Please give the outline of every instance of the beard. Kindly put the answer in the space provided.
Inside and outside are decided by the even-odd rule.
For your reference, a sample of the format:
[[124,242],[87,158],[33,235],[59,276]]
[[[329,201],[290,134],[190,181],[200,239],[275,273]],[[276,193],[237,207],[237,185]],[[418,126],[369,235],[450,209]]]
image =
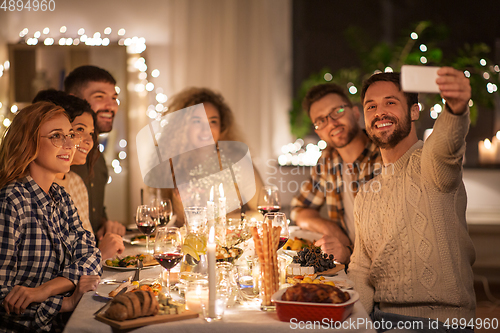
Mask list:
[[[337,149],[342,148],[346,146],[351,143],[354,138],[358,133],[360,130],[360,126],[356,123],[358,122],[353,122],[348,126],[344,125],[344,128],[347,128],[346,139],[339,142],[329,137],[327,143],[331,146]],[[336,128],[332,130],[333,131],[337,130],[336,129]]]
[[[366,128],[368,135],[373,142],[378,146],[383,149],[392,149],[400,142],[410,134],[411,128],[411,122],[410,118],[408,114],[404,118],[400,123],[397,118],[390,116],[378,117],[373,120],[370,126]],[[372,130],[375,126],[375,123],[383,120],[388,120],[394,124],[395,128],[391,135],[385,136],[376,136]]]
[[[114,112],[106,110],[101,110],[96,113],[97,118],[96,121],[97,128],[100,134],[101,133],[107,133],[111,131],[112,129],[114,117]],[[112,115],[111,121],[105,120],[100,119],[99,115],[103,113],[111,113]]]

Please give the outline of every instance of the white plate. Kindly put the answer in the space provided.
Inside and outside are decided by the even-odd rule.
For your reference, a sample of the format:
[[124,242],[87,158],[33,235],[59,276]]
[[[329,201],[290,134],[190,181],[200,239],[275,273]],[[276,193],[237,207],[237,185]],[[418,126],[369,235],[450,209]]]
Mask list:
[[[122,236],[123,241],[132,245],[142,246],[146,246],[146,242],[145,239],[141,239],[136,241],[132,241],[133,238],[139,236],[143,234],[130,234]],[[151,236],[149,244],[150,246],[154,246],[154,238],[151,239]]]
[[354,287],[354,282],[346,278],[339,277],[335,276],[332,277],[328,276],[324,276],[325,280],[331,281],[335,283],[335,286],[341,289],[346,290],[353,289]]
[[[120,267],[110,266],[105,263],[103,263],[103,267],[105,267],[111,269],[126,271],[136,270],[136,267]],[[159,265],[154,265],[150,266],[144,266],[141,270],[148,269],[158,266]]]

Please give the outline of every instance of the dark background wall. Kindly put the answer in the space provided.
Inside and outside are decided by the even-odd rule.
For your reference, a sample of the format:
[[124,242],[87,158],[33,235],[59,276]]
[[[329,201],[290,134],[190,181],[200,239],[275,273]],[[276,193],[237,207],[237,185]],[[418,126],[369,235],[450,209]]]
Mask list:
[[[349,1],[319,0],[293,0],[293,91],[295,95],[302,81],[310,75],[326,67],[330,68],[333,72],[341,68],[359,66],[360,62],[357,53],[350,45],[345,36],[346,29],[351,26],[360,27],[366,34],[365,38],[392,43],[406,37],[411,28],[424,19],[430,21],[435,25],[442,24],[448,27],[448,37],[439,43],[445,58],[452,56],[467,43],[486,43],[493,50],[488,57],[500,64],[500,0],[460,0],[353,0]],[[471,127],[468,138],[468,149],[466,161],[468,166],[477,166],[477,142],[487,137],[492,137],[497,129],[500,117],[495,117],[495,111],[481,109],[476,126]],[[423,112],[418,125],[420,136],[425,128],[431,128],[434,121],[427,112]]]

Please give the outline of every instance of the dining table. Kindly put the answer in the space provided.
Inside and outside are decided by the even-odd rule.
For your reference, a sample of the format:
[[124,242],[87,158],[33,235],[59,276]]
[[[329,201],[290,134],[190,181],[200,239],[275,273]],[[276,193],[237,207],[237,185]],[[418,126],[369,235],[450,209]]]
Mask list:
[[[279,320],[276,312],[260,310],[259,302],[240,302],[226,309],[221,321],[206,322],[201,314],[197,318],[154,324],[126,330],[119,330],[96,319],[94,313],[106,303],[109,292],[118,286],[114,284],[108,284],[109,281],[124,281],[135,274],[135,270],[128,270],[103,267],[103,273],[96,291],[85,293],[67,323],[64,332],[71,333],[87,333],[136,332],[140,333],[153,332],[162,332],[166,331],[178,333],[197,332],[195,333],[213,332],[250,333],[271,333],[288,332],[292,330],[323,331],[327,329],[342,332],[359,332],[376,333],[369,316],[359,300],[355,303],[351,314],[340,326],[327,321],[321,327],[319,322],[302,322],[296,321],[284,322]],[[143,268],[140,274],[140,279],[151,280],[158,279],[164,269],[159,265]],[[125,251],[119,256],[134,255],[145,252],[145,247],[125,243]],[[320,239],[313,233],[296,228],[292,226],[291,237],[295,234],[305,238],[314,239]],[[348,279],[346,274],[343,270],[337,273],[338,277]]]

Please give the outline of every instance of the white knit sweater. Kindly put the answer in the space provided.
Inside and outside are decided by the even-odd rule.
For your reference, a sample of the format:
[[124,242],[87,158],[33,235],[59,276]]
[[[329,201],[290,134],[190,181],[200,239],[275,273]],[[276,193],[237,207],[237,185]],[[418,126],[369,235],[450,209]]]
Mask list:
[[355,201],[356,240],[348,275],[355,283],[355,288],[360,294],[361,301],[369,314],[372,310],[374,303],[378,303],[382,311],[410,316],[438,319],[443,322],[448,318],[463,318],[470,319],[475,317],[475,295],[473,287],[473,273],[471,267],[475,259],[475,251],[468,233],[465,217],[467,198],[462,179],[462,161],[465,150],[465,139],[469,126],[469,111],[462,115],[454,115],[445,108],[435,123],[434,131],[424,144],[421,140],[411,147],[395,164],[384,168],[383,173],[366,184],[364,191],[360,190]]

